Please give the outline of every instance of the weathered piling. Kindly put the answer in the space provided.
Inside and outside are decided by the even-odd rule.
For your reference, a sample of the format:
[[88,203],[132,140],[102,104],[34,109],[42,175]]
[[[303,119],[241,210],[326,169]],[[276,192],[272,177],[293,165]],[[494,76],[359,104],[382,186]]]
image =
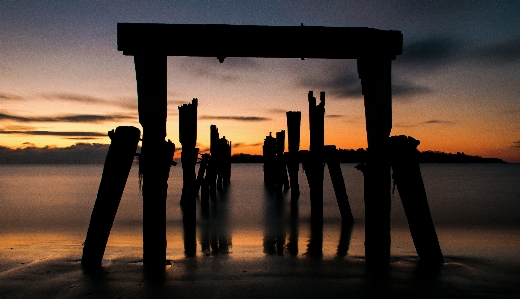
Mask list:
[[443,257],[431,215],[421,174],[418,157],[419,153],[417,147],[420,142],[414,138],[401,135],[390,137],[390,144],[392,149],[391,160],[394,181],[400,196],[408,222],[413,241],[421,261],[431,263],[443,263]]
[[391,69],[391,57],[364,57],[357,60],[358,72],[361,81],[364,100],[368,149],[366,164],[364,168],[365,228],[365,252],[367,263],[376,266],[383,266],[388,264],[390,256],[390,217],[391,195],[391,182],[390,165],[388,155],[389,151],[388,140],[392,126],[392,116]]
[[218,154],[217,167],[217,190],[223,190],[223,185],[228,185],[230,181],[231,169],[231,143],[224,136],[218,140],[217,150]]
[[201,155],[201,159],[199,165],[199,166],[196,183],[195,188],[196,192],[195,190],[196,195],[199,191],[203,183],[204,178],[208,164],[209,160],[209,154],[203,154]]
[[210,125],[210,154],[211,158],[210,158],[207,171],[207,175],[209,187],[209,191],[210,195],[213,199],[216,199],[216,191],[217,187],[216,183],[218,172],[218,162],[220,158],[219,155],[219,134],[216,125]]
[[164,267],[166,260],[166,203],[169,173],[175,148],[174,144],[170,141],[163,141],[159,144],[154,144],[146,143],[146,135],[143,135],[143,145],[140,163],[144,164],[143,192],[143,264],[148,267],[155,268]]
[[283,130],[276,133],[276,166],[275,164],[276,171],[275,175],[276,181],[276,193],[279,198],[282,194],[282,190],[287,190],[289,186],[288,181],[286,165],[284,157],[285,143],[285,131]]
[[181,158],[183,174],[183,183],[181,199],[181,204],[186,208],[194,209],[196,205],[196,195],[195,191],[196,185],[195,166],[198,155],[198,149],[196,149],[197,131],[197,111],[198,99],[194,98],[191,104],[185,104],[178,107],[179,111],[179,138],[182,148]]
[[308,96],[309,106],[310,148],[309,152],[310,152],[309,170],[305,172],[310,172],[310,189],[311,211],[311,220],[321,222],[323,219],[323,158],[324,136],[325,93],[326,92],[320,92],[320,103],[316,106],[316,99],[313,95],[313,91],[309,91]]
[[166,54],[162,52],[146,51],[142,50],[135,53],[134,58],[137,86],[139,121],[143,128],[143,137],[140,161],[143,177],[143,265],[152,268],[163,269],[166,261],[166,211],[167,181],[175,147],[173,143],[165,141],[166,131],[167,105],[167,63]]
[[263,157],[264,163],[263,167],[264,175],[264,184],[269,188],[274,188],[276,184],[276,140],[271,133],[264,139],[263,150]]
[[104,164],[103,172],[94,207],[92,213],[83,249],[82,265],[86,267],[96,267],[101,266],[102,260],[106,246],[113,223],[126,183],[135,154],[140,135],[140,130],[134,127],[128,126],[121,126],[107,133],[111,140],[111,142]]
[[325,146],[324,154],[327,165],[333,186],[343,223],[348,224],[353,223],[353,218],[345,185],[340,165],[338,158],[336,146],[334,144]]
[[298,173],[299,171],[299,162],[298,155],[300,143],[300,135],[301,113],[300,111],[286,111],[287,121],[288,148],[287,161],[287,166],[289,174],[290,181],[291,195],[291,202],[293,205],[297,203],[300,194],[299,187]]

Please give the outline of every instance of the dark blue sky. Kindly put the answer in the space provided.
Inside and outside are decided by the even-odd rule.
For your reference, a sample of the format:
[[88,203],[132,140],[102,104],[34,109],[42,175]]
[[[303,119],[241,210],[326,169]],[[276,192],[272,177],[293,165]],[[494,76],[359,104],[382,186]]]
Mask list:
[[[81,140],[107,143],[108,139],[98,135],[122,124],[132,124],[138,126],[135,107],[135,77],[132,58],[123,56],[116,48],[116,23],[123,22],[277,25],[358,26],[402,31],[404,38],[403,54],[393,62],[394,126],[393,134],[411,135],[421,140],[421,150],[463,151],[468,154],[499,157],[511,161],[520,161],[520,40],[520,1],[376,1],[10,1],[0,0],[0,145],[13,147],[54,145],[67,146]],[[268,132],[284,129],[285,118],[281,112],[287,110],[306,110],[306,95],[308,90],[327,91],[328,100],[326,128],[343,130],[349,133],[338,138],[326,134],[326,140],[343,148],[365,147],[363,108],[355,61],[306,61],[246,59],[230,59],[221,65],[214,59],[174,58],[168,60],[169,116],[168,137],[177,142],[176,107],[198,96],[200,101],[201,131],[199,141],[202,145],[208,143],[207,127],[217,119],[223,120],[218,126],[230,140],[242,145],[243,152],[259,152],[258,144]],[[38,135],[38,131],[70,132],[62,135]],[[311,41],[329,47],[343,41]],[[92,132],[92,136],[71,136],[71,132]],[[52,117],[59,121],[44,121]]]

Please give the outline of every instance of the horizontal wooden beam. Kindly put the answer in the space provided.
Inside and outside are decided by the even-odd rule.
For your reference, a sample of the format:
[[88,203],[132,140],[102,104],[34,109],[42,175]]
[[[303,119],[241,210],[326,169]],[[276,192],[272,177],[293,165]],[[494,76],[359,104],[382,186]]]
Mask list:
[[206,24],[168,24],[146,23],[117,23],[117,36],[118,50],[122,51],[124,55],[133,55],[149,52],[171,56],[216,57],[220,59],[228,57],[292,58],[355,59],[365,57],[375,57],[393,59],[402,53],[403,36],[400,31],[382,30],[363,27],[332,27],[310,26],[266,26],[244,25]]

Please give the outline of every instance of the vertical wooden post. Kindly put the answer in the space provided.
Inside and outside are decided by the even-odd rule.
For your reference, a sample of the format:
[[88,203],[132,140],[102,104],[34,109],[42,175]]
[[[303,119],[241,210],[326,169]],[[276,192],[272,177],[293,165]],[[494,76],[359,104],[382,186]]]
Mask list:
[[390,257],[390,217],[391,195],[391,182],[390,165],[388,156],[389,150],[388,142],[392,124],[391,58],[359,58],[357,62],[359,76],[361,81],[364,98],[368,147],[366,166],[364,170],[365,223],[365,252],[367,263],[374,265],[387,265]]
[[274,188],[276,184],[276,178],[275,173],[276,173],[275,169],[276,161],[276,140],[271,133],[264,139],[263,150],[263,156],[264,164],[263,168],[264,174],[264,184],[269,188]]
[[219,153],[218,151],[219,135],[216,125],[210,125],[210,158],[208,166],[208,173],[207,177],[209,180],[209,188],[210,196],[214,199],[216,199],[216,181],[218,173]]
[[166,55],[162,53],[137,53],[134,57],[137,84],[139,121],[143,128],[142,152],[140,158],[143,175],[143,264],[147,267],[159,268],[164,267],[166,260],[166,202],[169,171],[175,147],[171,142],[165,142],[166,130],[167,100],[167,62]]
[[401,199],[408,222],[413,241],[421,261],[431,263],[443,263],[443,256],[439,244],[429,207],[423,182],[418,159],[419,151],[416,149],[420,142],[413,138],[402,135],[389,137],[392,150],[392,161],[393,177]]
[[179,111],[179,139],[182,145],[182,151],[181,158],[183,173],[183,185],[181,199],[181,204],[186,208],[195,209],[196,205],[195,194],[196,179],[195,174],[195,166],[198,154],[198,150],[196,150],[197,128],[197,108],[198,102],[197,98],[194,98],[191,104],[185,104],[178,107]]
[[300,111],[286,111],[287,118],[288,152],[288,157],[287,161],[290,180],[291,196],[291,202],[293,205],[297,203],[300,194],[299,187],[298,175],[299,169],[299,163],[298,156],[300,141],[300,135],[301,113]]
[[202,185],[209,160],[209,154],[202,154],[197,177],[195,189],[195,194],[197,194]]
[[311,209],[311,217],[312,221],[323,222],[323,158],[324,136],[324,125],[325,103],[325,92],[320,92],[320,103],[316,106],[316,99],[313,95],[313,91],[309,91],[308,95],[309,107],[310,137],[310,161],[308,162],[310,167],[309,171],[311,175],[310,187]]
[[96,267],[101,266],[102,260],[106,246],[113,223],[126,183],[135,154],[140,135],[140,130],[134,127],[126,126],[121,126],[107,133],[111,140],[111,142],[105,161],[102,176],[90,221],[83,250],[82,265],[86,267]]
[[278,197],[282,197],[282,191],[284,187],[287,180],[287,175],[286,164],[284,160],[285,138],[285,131],[283,130],[276,133],[276,163],[275,167],[276,167],[275,175],[276,181],[276,193]]
[[325,154],[326,160],[337,201],[340,212],[341,214],[343,224],[349,224],[353,223],[353,218],[345,185],[339,161],[337,155],[337,150],[335,145],[326,145],[325,148]]

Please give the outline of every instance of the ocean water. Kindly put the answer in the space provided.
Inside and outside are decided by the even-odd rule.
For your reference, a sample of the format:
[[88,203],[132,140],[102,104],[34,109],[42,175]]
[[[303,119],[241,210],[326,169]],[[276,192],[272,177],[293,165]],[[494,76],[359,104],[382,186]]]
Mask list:
[[[233,259],[254,259],[272,255],[299,257],[316,256],[326,260],[340,257],[364,259],[364,222],[363,175],[350,164],[342,164],[342,170],[355,222],[352,228],[342,227],[340,215],[328,172],[325,167],[324,196],[324,224],[322,229],[311,229],[309,191],[305,175],[300,168],[300,198],[297,210],[291,210],[289,193],[279,200],[263,186],[262,164],[232,164],[231,183],[228,188],[218,193],[216,201],[211,201],[209,214],[202,214],[199,201],[197,205],[197,226],[195,230],[183,226],[182,213],[179,205],[182,183],[182,170],[180,166],[171,167],[167,203],[167,257],[173,260],[193,256],[197,257],[223,255]],[[0,271],[29,254],[42,259],[61,255],[65,253],[80,256],[104,165],[0,165]],[[520,164],[422,164],[421,169],[432,216],[443,253],[447,259],[460,257],[486,259],[502,263],[520,263]],[[105,252],[106,259],[123,256],[140,257],[142,253],[142,200],[138,183],[137,165],[133,165]],[[392,197],[392,256],[416,258],[416,254],[397,190]]]

